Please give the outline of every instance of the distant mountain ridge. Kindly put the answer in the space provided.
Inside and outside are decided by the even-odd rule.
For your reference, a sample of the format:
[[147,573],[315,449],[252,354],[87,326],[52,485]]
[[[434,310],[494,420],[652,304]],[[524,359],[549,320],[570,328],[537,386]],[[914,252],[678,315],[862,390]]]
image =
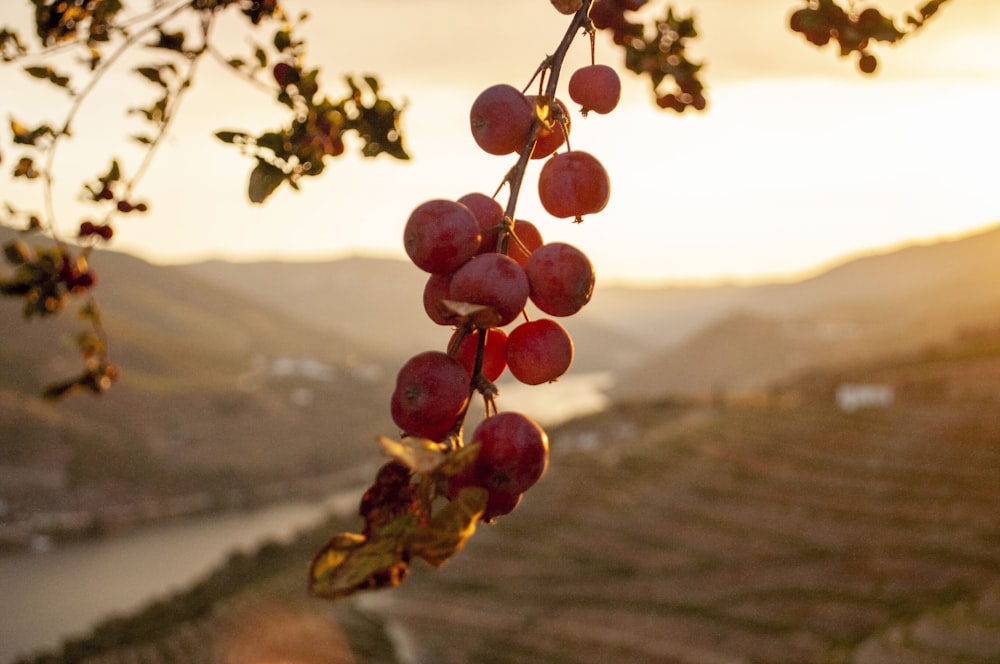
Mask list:
[[[432,323],[421,308],[424,274],[405,261],[365,258],[309,263],[206,263],[161,267],[123,254],[101,251],[92,260],[101,280],[97,290],[109,334],[112,357],[123,369],[122,380],[107,398],[75,397],[55,407],[36,397],[43,383],[79,370],[79,359],[69,339],[80,328],[71,311],[53,321],[23,321],[16,301],[0,301],[0,477],[19,477],[16,492],[3,496],[13,508],[43,499],[56,505],[108,503],[114,495],[160,494],[189,488],[208,478],[219,488],[326,472],[371,458],[372,434],[393,431],[386,407],[394,368],[409,354],[446,345],[450,330]],[[918,348],[949,337],[958,329],[996,325],[1000,318],[1000,226],[961,239],[895,250],[850,261],[802,282],[753,286],[635,288],[601,287],[579,315],[564,320],[578,346],[572,372],[611,371],[616,378],[615,399],[648,399],[671,393],[763,388],[798,371]],[[12,235],[0,228],[0,241]]]
[[[851,357],[867,344],[874,351],[899,343],[917,345],[949,333],[956,325],[974,325],[990,315],[998,299],[995,284],[1000,284],[1000,225],[959,239],[910,246],[853,259],[803,281],[745,286],[669,286],[644,288],[602,287],[599,280],[592,301],[576,316],[562,320],[577,341],[576,370],[622,371],[632,367],[651,369],[651,358],[696,341],[698,334],[709,333],[723,345],[718,326],[731,317],[730,334],[739,335],[739,321],[759,317],[778,329],[787,327],[788,333],[766,337],[789,349],[797,367],[815,352],[798,348],[805,336],[816,336],[817,353],[831,352],[834,339],[839,345],[829,358]],[[294,263],[271,262],[240,264],[215,261],[188,265],[179,268],[316,324],[371,343],[388,353],[406,354],[442,344],[442,330],[428,320],[422,308],[421,295],[426,275],[404,260],[356,257],[326,262]],[[730,369],[723,373],[740,384],[746,383]],[[789,368],[782,363],[767,375],[779,374]]]

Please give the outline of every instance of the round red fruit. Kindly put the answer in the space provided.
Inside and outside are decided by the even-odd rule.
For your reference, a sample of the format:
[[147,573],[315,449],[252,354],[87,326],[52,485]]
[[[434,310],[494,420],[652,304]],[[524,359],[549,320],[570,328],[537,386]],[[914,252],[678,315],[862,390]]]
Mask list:
[[473,137],[479,147],[489,154],[498,155],[505,155],[521,151],[527,143],[534,118],[534,110],[531,104],[519,90],[508,84],[498,84],[485,89],[473,103],[470,110],[470,124]]
[[[513,511],[521,501],[522,493],[507,491],[495,488],[483,487],[487,489],[488,495],[487,504],[481,519],[486,522],[491,522],[498,516],[506,515]],[[447,485],[447,496],[452,500],[456,498],[462,489],[471,486],[480,486],[476,474],[475,463],[466,467],[457,474],[448,478]]]
[[549,449],[547,434],[534,420],[518,412],[504,411],[483,420],[474,431],[471,440],[482,444],[473,465],[477,484],[492,492],[497,491],[513,494],[520,494],[535,484],[543,475],[548,465]]
[[423,303],[425,311],[431,320],[440,325],[451,325],[455,322],[447,316],[441,301],[449,299],[451,275],[447,274],[431,274],[426,282],[423,294]]
[[621,89],[621,81],[616,71],[607,65],[599,64],[594,64],[577,69],[572,75],[568,85],[569,95],[576,103],[580,104],[582,113],[586,114],[591,111],[601,114],[610,113],[617,105],[620,99]]
[[553,316],[569,316],[575,314],[590,301],[596,281],[595,273],[592,264],[585,254],[577,248],[565,243],[549,243],[538,248],[529,256],[524,268],[529,281],[530,300],[542,311]]
[[520,220],[515,221],[513,228],[513,236],[508,241],[507,254],[524,268],[530,255],[537,249],[543,245],[543,239],[537,227],[529,221]]
[[450,200],[434,199],[418,205],[410,215],[405,226],[403,238],[405,251],[415,265],[426,272],[435,273],[447,273],[455,270],[475,254],[481,242],[479,224],[471,211],[460,203]]
[[[486,332],[483,361],[480,371],[483,377],[492,382],[497,380],[506,368],[506,353],[507,333],[499,328],[489,328]],[[464,335],[455,353],[454,357],[464,366],[471,377],[474,369],[479,339],[481,333],[478,329]],[[455,343],[460,332],[456,330],[449,342],[449,348]]]
[[599,212],[607,205],[610,195],[610,179],[602,164],[593,156],[588,153],[575,150],[554,155],[546,161],[540,173],[538,187],[540,200],[544,208],[555,217],[566,218],[576,217]]
[[524,271],[515,260],[505,255],[493,253],[484,253],[474,257],[457,270],[452,277],[449,292],[449,299],[460,302],[489,306],[496,312],[498,319],[496,326],[503,326],[514,320],[523,309],[527,301],[529,289],[528,281]]
[[476,192],[462,196],[457,201],[468,207],[478,221],[481,233],[481,241],[479,253],[496,250],[497,238],[501,228],[504,215],[504,209],[496,200],[484,194]]
[[538,319],[520,324],[512,330],[508,338],[506,348],[506,360],[512,375],[520,382],[531,385],[537,385],[556,380],[564,374],[572,364],[574,351],[572,339],[566,330],[558,323],[550,319]]
[[460,413],[465,407],[469,394],[469,376],[462,364],[446,353],[437,351],[426,351],[409,359],[400,369],[390,404],[391,418],[405,433],[434,440],[442,440],[452,429]]

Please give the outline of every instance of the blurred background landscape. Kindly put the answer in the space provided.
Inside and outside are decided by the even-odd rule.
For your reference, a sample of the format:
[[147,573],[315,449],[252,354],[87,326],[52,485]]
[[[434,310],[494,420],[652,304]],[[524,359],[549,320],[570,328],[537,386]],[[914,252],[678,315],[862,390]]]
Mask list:
[[[294,643],[347,643],[353,660],[286,652],[287,661],[426,662],[604,661],[695,662],[987,662],[1000,658],[1000,307],[1000,227],[959,238],[869,254],[796,282],[690,287],[602,287],[582,313],[566,321],[578,348],[569,376],[528,392],[501,381],[500,408],[520,407],[548,424],[553,467],[515,513],[479,530],[465,551],[439,571],[417,564],[403,588],[331,603],[305,597],[305,568],[312,551],[337,530],[356,528],[356,501],[381,459],[372,438],[394,433],[386,403],[396,365],[411,354],[446,343],[448,331],[428,321],[419,302],[423,278],[407,261],[358,257],[324,262],[198,263],[160,267],[114,251],[95,256],[112,353],[124,371],[119,385],[102,399],[79,395],[57,405],[37,397],[40,386],[74,365],[73,320],[24,323],[11,303],[3,304],[0,388],[0,579],[4,586],[0,639],[4,662],[76,638],[58,657],[25,661],[176,662],[225,661],[220,653],[238,643],[288,649],[258,629],[234,636],[240,625],[275,621]],[[206,523],[224,539],[200,551],[202,519],[236,519]],[[111,606],[101,607],[117,583],[129,586]],[[185,548],[191,546],[189,569],[172,570]],[[117,541],[132,553],[108,564]],[[76,621],[60,622],[68,606]],[[63,341],[65,357],[49,352]]]
[[[572,145],[598,155],[612,176],[609,207],[582,225],[550,219],[531,191],[518,201],[518,216],[538,223],[546,241],[567,241],[589,254],[599,278],[592,302],[565,323],[577,345],[574,366],[558,383],[528,388],[501,379],[499,407],[527,413],[544,423],[553,447],[549,472],[515,512],[478,531],[466,548],[440,570],[416,562],[404,586],[329,603],[306,596],[307,562],[331,534],[359,529],[358,500],[383,459],[373,437],[395,434],[387,403],[399,363],[419,351],[444,347],[451,332],[428,321],[420,302],[425,276],[405,260],[398,235],[408,214],[420,200],[494,190],[512,164],[476,150],[468,131],[468,104],[487,84],[523,84],[564,32],[566,20],[543,1],[438,0],[337,3],[286,0],[291,13],[310,12],[301,34],[332,95],[343,91],[340,75],[378,74],[386,95],[406,106],[402,121],[414,159],[405,165],[358,157],[356,144],[298,192],[281,188],[264,207],[245,201],[250,159],[212,138],[217,129],[274,127],[280,107],[219,64],[206,62],[136,196],[150,199],[149,212],[117,223],[113,249],[92,255],[111,357],[123,374],[102,399],[78,394],[56,405],[38,397],[44,385],[80,371],[74,315],[25,322],[15,302],[0,303],[0,664],[390,664],[634,662],[700,664],[995,664],[1000,658],[1000,241],[996,162],[1000,146],[1000,3],[988,0],[949,2],[927,28],[899,48],[878,48],[878,76],[865,77],[829,48],[813,48],[788,29],[789,0],[697,0],[694,60],[704,62],[710,102],[705,114],[666,114],[652,105],[648,82],[625,75],[621,105],[609,117],[574,117]],[[90,210],[79,189],[116,156],[131,174],[142,158],[127,134],[145,126],[126,108],[151,101],[149,84],[126,64],[108,75],[74,120],[74,139],[61,146],[52,194],[56,231],[71,238]],[[0,69],[4,118],[59,123],[71,99],[15,66]],[[250,37],[239,22],[220,23],[216,34],[226,55],[252,55],[251,40],[271,41],[273,25]],[[39,209],[38,188],[16,177],[5,182],[4,201],[24,210]],[[2,23],[32,34],[34,2],[6,3]],[[622,54],[605,39],[596,42],[596,60],[620,67]],[[900,24],[918,2],[882,0]],[[568,69],[590,61],[583,42],[570,50]],[[17,164],[17,149],[3,153],[5,170]]]

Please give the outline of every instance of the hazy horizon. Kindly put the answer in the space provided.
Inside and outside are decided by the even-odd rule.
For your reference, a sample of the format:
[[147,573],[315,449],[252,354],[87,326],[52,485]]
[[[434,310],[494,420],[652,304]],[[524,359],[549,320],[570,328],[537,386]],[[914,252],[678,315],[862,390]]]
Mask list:
[[[692,57],[704,62],[710,103],[707,113],[678,115],[654,109],[646,82],[624,73],[623,103],[609,116],[574,117],[572,147],[597,154],[612,175],[612,197],[607,209],[578,226],[548,217],[537,202],[532,181],[540,165],[532,164],[517,215],[536,222],[546,240],[571,242],[588,253],[605,282],[742,282],[793,278],[860,252],[973,232],[1000,221],[994,174],[984,167],[1000,150],[1000,133],[994,120],[1000,104],[1000,42],[990,36],[1000,27],[1000,4],[969,0],[947,4],[920,34],[893,48],[875,48],[880,60],[878,76],[862,77],[851,60],[838,58],[830,47],[817,50],[787,28],[788,1],[703,0],[693,4],[701,34]],[[252,161],[211,137],[221,128],[262,129],[277,122],[275,102],[207,62],[173,130],[136,194],[151,201],[151,214],[121,218],[112,247],[161,263],[189,262],[211,256],[228,260],[293,259],[356,253],[403,256],[400,237],[408,212],[425,199],[494,190],[513,160],[481,154],[468,135],[468,106],[479,90],[495,82],[524,83],[561,36],[566,20],[541,0],[511,0],[502,14],[489,3],[431,0],[417,5],[384,0],[343,10],[315,3],[290,1],[291,8],[311,11],[303,33],[312,47],[307,60],[323,67],[331,96],[339,93],[339,75],[377,72],[387,97],[409,104],[403,118],[413,160],[408,164],[350,156],[330,161],[324,176],[293,192],[283,187],[263,207],[246,204],[245,185]],[[133,148],[108,141],[106,121],[151,92],[135,75],[124,74],[103,83],[109,95],[76,120],[76,138],[62,147],[57,162],[60,227],[68,237],[78,220],[75,199],[79,181],[105,169],[112,154],[121,157],[126,173],[137,164]],[[8,113],[28,121],[39,112],[57,122],[64,97],[12,67],[0,71],[10,91]],[[621,68],[621,52],[599,39],[596,59]],[[8,195],[19,207],[33,207],[30,189],[16,182]],[[247,50],[243,36],[221,30],[229,54]],[[587,59],[584,40],[572,48],[567,71]],[[902,1],[882,3],[898,15],[914,7]],[[220,112],[220,98],[240,100]],[[348,20],[372,30],[343,29]]]

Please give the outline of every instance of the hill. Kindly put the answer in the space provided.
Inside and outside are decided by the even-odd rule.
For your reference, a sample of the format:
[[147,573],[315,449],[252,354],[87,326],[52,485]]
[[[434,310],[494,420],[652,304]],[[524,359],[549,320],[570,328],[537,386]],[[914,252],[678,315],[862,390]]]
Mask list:
[[99,398],[79,394],[55,405],[37,397],[43,384],[79,371],[79,359],[70,340],[79,329],[71,311],[50,321],[23,321],[16,302],[0,301],[0,364],[0,473],[7,512],[0,524],[0,540],[18,539],[36,522],[47,519],[51,530],[77,530],[82,523],[107,523],[107,513],[137,514],[178,511],[166,503],[209,507],[234,501],[272,498],[258,494],[293,491],[304,478],[321,476],[367,459],[374,433],[390,424],[385,404],[388,375],[378,355],[362,344],[287,317],[177,269],[158,267],[120,253],[102,252],[92,260],[102,280],[97,290],[114,360],[123,372],[114,390]]
[[[301,664],[412,662],[683,663],[916,662],[963,664],[1000,659],[1000,523],[996,515],[1000,468],[1000,344],[995,330],[954,340],[931,352],[862,363],[785,384],[784,397],[712,408],[674,400],[624,404],[551,430],[553,464],[516,512],[480,529],[462,552],[438,571],[418,564],[402,587],[331,603],[303,597],[303,562],[325,536],[358,524],[336,519],[287,546],[267,545],[255,556],[238,556],[203,583],[132,617],[115,620],[52,657],[30,660],[35,664],[148,661],[193,664],[223,661],[232,651]],[[846,414],[835,407],[832,388],[842,380],[890,384],[898,397],[889,407]]]
[[[211,261],[186,265],[182,269],[290,316],[327,330],[369,343],[383,355],[394,358],[398,364],[417,352],[446,346],[450,331],[432,322],[423,310],[422,295],[427,275],[407,261],[356,256],[332,261],[239,263]],[[586,307],[579,315],[561,320],[573,337],[577,350],[573,372],[590,372],[621,368],[638,360],[642,349],[628,330],[611,327],[589,315]]]
[[[1000,317],[1000,227],[963,238],[924,246],[915,246],[851,261],[812,278],[795,283],[685,291],[630,292],[626,295],[647,329],[671,329],[671,321],[685,316],[686,334],[675,334],[674,342],[618,376],[615,398],[726,390],[765,389],[769,383],[803,370],[894,353],[906,353],[946,340],[958,330],[995,326]],[[622,317],[620,307],[612,315],[598,308],[595,315],[602,320]],[[613,303],[619,292],[607,298]]]

